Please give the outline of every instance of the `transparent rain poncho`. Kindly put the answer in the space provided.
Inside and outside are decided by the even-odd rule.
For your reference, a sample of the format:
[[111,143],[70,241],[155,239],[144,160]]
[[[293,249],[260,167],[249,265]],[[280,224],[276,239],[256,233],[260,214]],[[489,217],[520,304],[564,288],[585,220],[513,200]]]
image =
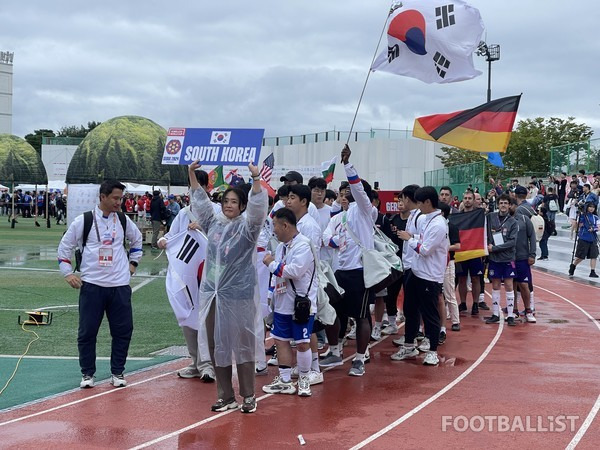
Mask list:
[[246,212],[233,219],[229,219],[222,213],[215,214],[206,192],[201,189],[192,190],[191,203],[199,224],[208,237],[208,247],[199,294],[199,324],[198,341],[200,354],[199,359],[205,361],[210,359],[207,335],[206,321],[212,302],[215,301],[214,360],[216,366],[226,367],[235,362],[239,364],[256,361],[258,343],[256,331],[261,320],[256,270],[256,243],[267,215],[268,203],[267,192],[263,190],[257,195],[250,192]]

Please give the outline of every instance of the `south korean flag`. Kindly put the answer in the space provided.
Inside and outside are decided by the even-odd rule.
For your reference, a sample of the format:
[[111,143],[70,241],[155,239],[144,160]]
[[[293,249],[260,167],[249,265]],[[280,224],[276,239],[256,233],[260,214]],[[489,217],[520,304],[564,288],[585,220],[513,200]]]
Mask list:
[[205,235],[197,230],[186,230],[168,239],[166,253],[169,263],[166,281],[166,291],[171,305],[180,326],[186,326],[197,330],[199,325],[198,293],[199,293],[197,277],[199,267],[206,257],[207,239]]

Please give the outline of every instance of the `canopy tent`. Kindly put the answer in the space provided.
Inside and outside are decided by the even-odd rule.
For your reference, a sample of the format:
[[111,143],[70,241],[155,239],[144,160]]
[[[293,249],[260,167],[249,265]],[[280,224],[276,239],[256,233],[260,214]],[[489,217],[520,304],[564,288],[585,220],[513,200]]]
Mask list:
[[9,188],[1,184],[0,185],[0,191],[5,191],[9,190]]
[[40,157],[34,148],[26,141],[22,138],[8,134],[0,134],[0,182],[13,185],[17,182],[34,183],[45,185],[48,180],[46,171]]
[[[47,184],[49,192],[53,192],[57,191],[64,192],[67,184],[63,181],[49,181]],[[15,187],[15,190],[20,189],[24,192],[27,191],[33,191],[37,189],[39,191],[46,191],[46,185],[22,184],[20,184]]]
[[98,184],[107,179],[115,179],[125,182],[150,185],[171,186],[187,186],[188,180],[186,167],[178,165],[162,165],[162,157],[166,140],[166,130],[154,122],[146,118],[135,116],[123,116],[110,119],[92,130],[80,144],[71,161],[67,173],[66,180],[68,184],[80,184],[91,183]]

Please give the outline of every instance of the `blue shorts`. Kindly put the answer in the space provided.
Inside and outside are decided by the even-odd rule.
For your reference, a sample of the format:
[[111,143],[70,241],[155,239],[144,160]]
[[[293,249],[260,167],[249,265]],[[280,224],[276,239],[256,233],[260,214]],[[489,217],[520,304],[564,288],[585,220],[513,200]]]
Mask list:
[[482,258],[474,258],[469,260],[463,261],[459,263],[455,263],[456,276],[461,277],[466,277],[470,273],[471,277],[478,277],[484,273],[484,268]]
[[499,262],[489,261],[488,270],[488,277],[491,279],[504,279],[515,278],[516,274],[515,261],[507,262]]
[[532,279],[531,268],[527,260],[519,260],[515,262],[515,266],[516,272],[515,281],[522,283],[530,283]]
[[274,317],[273,328],[270,334],[275,339],[283,341],[289,341],[293,340],[297,343],[306,343],[310,342],[310,336],[312,332],[314,321],[314,315],[310,316],[309,321],[305,324],[298,324],[294,322],[291,315],[282,314],[275,312]]

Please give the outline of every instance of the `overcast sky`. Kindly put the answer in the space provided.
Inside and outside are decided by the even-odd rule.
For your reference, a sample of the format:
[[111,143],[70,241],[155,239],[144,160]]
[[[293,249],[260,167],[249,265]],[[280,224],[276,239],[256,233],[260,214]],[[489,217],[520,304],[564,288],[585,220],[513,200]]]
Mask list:
[[[13,133],[20,136],[41,128],[57,129],[69,125],[78,125],[122,115],[142,115],[166,127],[264,127],[266,137],[348,129],[391,1],[383,0],[307,1],[160,1],[106,0],[95,2],[35,0],[2,0],[0,7],[0,50],[14,51]],[[479,9],[486,27],[487,42],[501,45],[501,60],[493,63],[492,98],[523,93],[518,119],[538,117],[572,117],[593,127],[600,138],[600,39],[598,34],[599,4],[594,0],[563,1],[551,0],[474,0],[469,3]],[[411,128],[415,117],[464,109],[486,102],[487,64],[483,57],[475,57],[475,66],[485,73],[473,80],[441,85],[428,85],[417,80],[381,72],[372,73],[354,129],[386,128],[399,129]]]

